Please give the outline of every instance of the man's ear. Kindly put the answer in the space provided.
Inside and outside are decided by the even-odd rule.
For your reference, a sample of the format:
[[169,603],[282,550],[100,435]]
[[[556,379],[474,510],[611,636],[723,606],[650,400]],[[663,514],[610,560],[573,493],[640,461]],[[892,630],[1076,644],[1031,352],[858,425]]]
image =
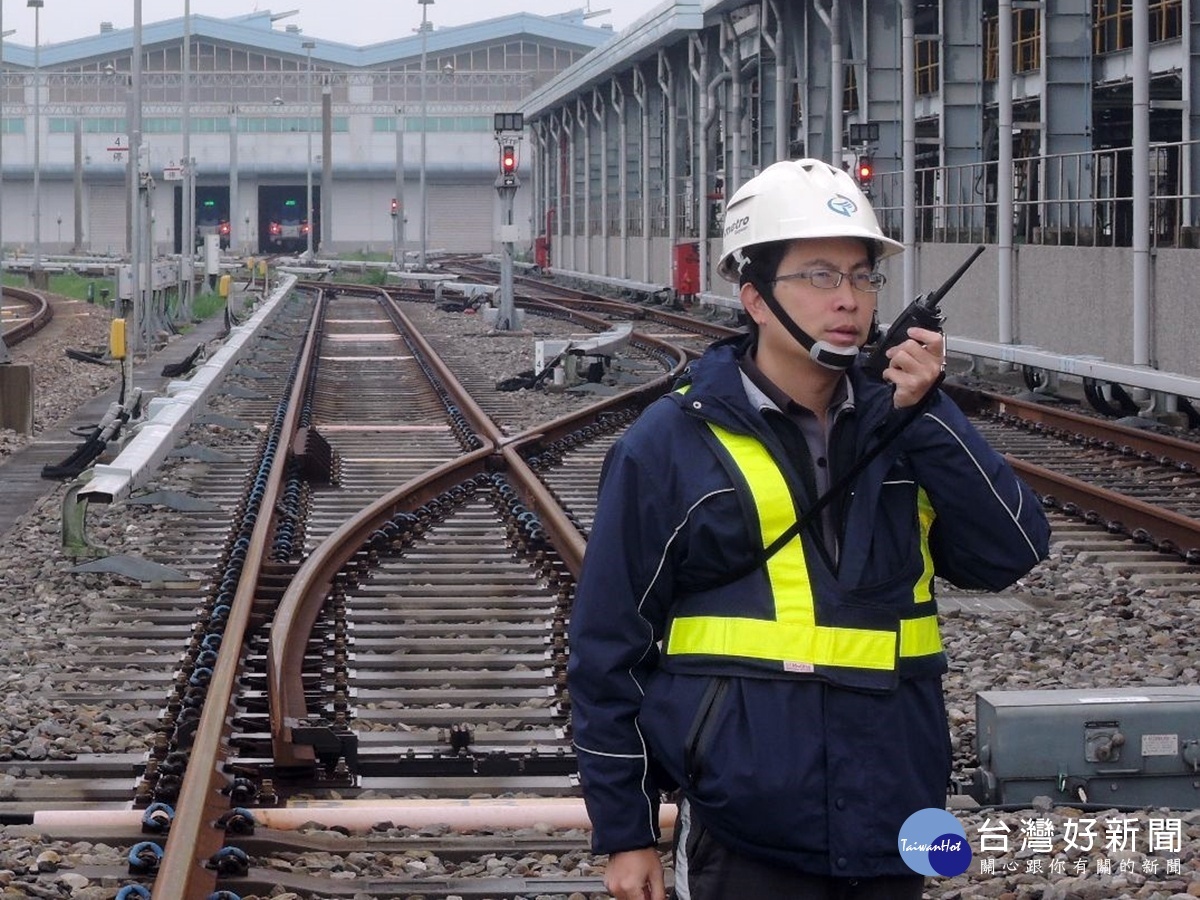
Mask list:
[[770,316],[769,310],[759,291],[752,283],[748,281],[740,287],[740,299],[744,308],[753,321],[761,326]]

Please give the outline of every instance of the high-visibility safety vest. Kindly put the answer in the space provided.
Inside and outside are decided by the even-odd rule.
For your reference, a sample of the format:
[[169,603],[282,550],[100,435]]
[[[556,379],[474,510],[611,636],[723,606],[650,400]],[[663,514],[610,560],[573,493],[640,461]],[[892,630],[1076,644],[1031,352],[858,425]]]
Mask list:
[[[935,515],[924,490],[918,490],[918,516],[923,567],[917,580],[893,589],[893,596],[872,613],[850,603],[846,614],[821,615],[799,535],[795,535],[765,562],[774,615],[769,618],[751,618],[732,615],[678,615],[670,622],[664,645],[669,667],[672,660],[742,660],[777,671],[782,675],[815,675],[848,686],[884,688],[893,685],[898,674],[911,667],[905,663],[934,658],[940,660],[943,649],[932,592],[933,566],[927,538]],[[763,549],[768,547],[796,521],[796,512],[785,476],[762,442],[751,436],[734,433],[710,422],[709,427],[723,453],[726,466],[738,471],[748,487]],[[836,581],[822,569],[822,585],[837,594]],[[901,597],[894,596],[897,589],[906,592]]]

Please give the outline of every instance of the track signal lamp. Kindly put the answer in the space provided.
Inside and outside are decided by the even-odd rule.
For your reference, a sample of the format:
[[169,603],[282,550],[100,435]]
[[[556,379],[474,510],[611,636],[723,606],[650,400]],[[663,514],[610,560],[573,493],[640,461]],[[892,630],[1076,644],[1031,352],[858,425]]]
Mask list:
[[874,175],[874,169],[873,160],[868,156],[860,156],[857,166],[857,178],[861,187],[868,187],[872,182]]
[[501,148],[500,165],[501,173],[506,184],[512,184],[516,174],[517,166],[517,157],[515,145],[509,144],[504,144]]

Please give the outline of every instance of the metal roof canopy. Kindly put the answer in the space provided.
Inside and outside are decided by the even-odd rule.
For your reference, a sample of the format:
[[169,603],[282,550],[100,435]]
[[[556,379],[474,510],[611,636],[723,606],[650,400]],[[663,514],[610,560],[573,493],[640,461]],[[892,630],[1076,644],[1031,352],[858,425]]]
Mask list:
[[[313,40],[313,60],[342,67],[365,68],[416,58],[422,53],[419,34],[360,47],[326,40],[301,32],[274,29],[269,11],[225,19],[193,14],[191,18],[191,37],[247,46],[259,51],[307,58],[301,42]],[[429,53],[445,52],[476,44],[489,43],[519,35],[580,47],[598,48],[614,39],[613,30],[574,23],[561,17],[547,17],[523,12],[465,25],[444,27],[430,31],[427,37]],[[133,28],[122,28],[68,41],[39,46],[41,68],[74,64],[84,60],[129,54],[133,46]],[[184,38],[183,16],[143,26],[143,46],[180,43]],[[10,66],[33,68],[33,48],[5,41],[3,47],[4,59]]]
[[[704,15],[701,0],[671,0],[660,5],[625,29],[614,43],[597,48],[531,95],[519,109],[528,117],[534,117],[619,71],[627,69],[629,63],[649,56],[658,50],[675,42],[679,35],[699,30],[704,26]],[[722,5],[725,0],[707,4],[710,9]]]

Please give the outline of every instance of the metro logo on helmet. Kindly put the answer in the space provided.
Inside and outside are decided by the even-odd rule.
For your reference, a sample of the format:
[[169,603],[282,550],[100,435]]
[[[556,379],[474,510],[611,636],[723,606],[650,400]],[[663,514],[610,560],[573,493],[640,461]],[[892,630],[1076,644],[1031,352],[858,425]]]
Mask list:
[[749,226],[750,221],[748,216],[744,216],[726,225],[724,232],[724,236],[728,236],[740,232]]
[[836,195],[827,202],[827,206],[836,213],[849,217],[853,215],[859,208],[852,199],[841,194]]
[[874,244],[879,260],[902,251],[903,244],[887,236],[880,228],[870,202],[851,174],[818,159],[801,159],[776,162],[742,185],[728,201],[725,213],[727,225],[723,233],[722,249],[717,269],[722,278],[736,283],[739,279],[738,259],[756,245],[802,239],[845,237],[859,238]]

